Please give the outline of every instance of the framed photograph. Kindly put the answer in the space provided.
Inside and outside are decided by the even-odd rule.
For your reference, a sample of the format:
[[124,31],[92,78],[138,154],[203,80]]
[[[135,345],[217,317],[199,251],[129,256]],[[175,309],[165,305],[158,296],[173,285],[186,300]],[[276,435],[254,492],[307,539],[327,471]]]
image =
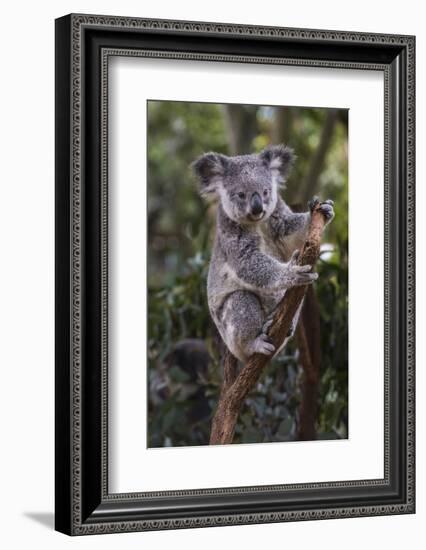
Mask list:
[[415,513],[414,388],[414,299],[415,37],[406,36],[72,14],[56,20],[56,513],[56,529],[70,535]]

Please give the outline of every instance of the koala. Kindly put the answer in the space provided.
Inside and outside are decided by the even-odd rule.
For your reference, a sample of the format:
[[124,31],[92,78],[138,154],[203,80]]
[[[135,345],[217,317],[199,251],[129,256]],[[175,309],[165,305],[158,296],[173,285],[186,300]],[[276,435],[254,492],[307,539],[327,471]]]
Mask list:
[[271,324],[274,311],[288,289],[294,286],[312,284],[319,276],[311,271],[311,265],[297,266],[298,251],[305,241],[312,211],[319,204],[327,223],[334,217],[333,200],[321,202],[315,197],[309,204],[309,211],[304,213],[293,213],[279,194],[279,188],[283,186],[294,161],[293,150],[283,145],[268,146],[259,154],[251,154],[231,157],[212,152],[201,156],[191,165],[199,181],[201,195],[218,197],[216,233],[207,280],[207,293],[209,309],[214,322],[223,340],[232,354],[243,363],[254,353],[276,355],[285,345],[294,332],[300,311],[296,313],[290,333],[278,351],[268,338],[268,329]]

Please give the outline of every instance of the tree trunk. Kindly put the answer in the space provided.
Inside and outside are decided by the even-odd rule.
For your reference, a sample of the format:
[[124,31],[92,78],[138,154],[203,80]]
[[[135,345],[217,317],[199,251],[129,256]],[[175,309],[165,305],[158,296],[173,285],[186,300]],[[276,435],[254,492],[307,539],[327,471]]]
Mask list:
[[281,143],[287,144],[289,140],[291,132],[292,122],[294,107],[275,107],[275,115],[273,118],[273,123],[271,135],[272,139],[272,143],[278,144]]
[[253,149],[253,141],[257,133],[257,107],[232,104],[226,104],[224,107],[224,114],[228,132],[230,149],[230,154],[235,155],[250,154]]
[[331,143],[336,123],[338,119],[338,110],[334,109],[328,109],[325,121],[322,130],[319,144],[312,158],[306,178],[302,185],[303,193],[302,202],[305,203],[312,198],[316,191],[318,184],[318,179],[323,169],[324,162]]

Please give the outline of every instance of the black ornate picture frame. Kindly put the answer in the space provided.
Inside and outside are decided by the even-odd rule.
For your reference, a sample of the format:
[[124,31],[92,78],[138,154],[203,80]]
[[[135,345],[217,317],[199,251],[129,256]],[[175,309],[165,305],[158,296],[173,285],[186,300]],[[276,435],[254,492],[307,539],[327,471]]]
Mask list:
[[[415,100],[415,37],[408,36],[175,21],[72,14],[56,20],[56,445],[56,529],[70,535],[77,535],[180,528],[415,513],[414,398],[414,256]],[[107,90],[108,58],[116,55],[158,58],[343,68],[380,71],[384,73],[385,243],[385,288],[384,479],[264,486],[235,487],[144,493],[116,494],[108,492],[108,377],[107,206],[108,181],[107,148],[108,99]]]

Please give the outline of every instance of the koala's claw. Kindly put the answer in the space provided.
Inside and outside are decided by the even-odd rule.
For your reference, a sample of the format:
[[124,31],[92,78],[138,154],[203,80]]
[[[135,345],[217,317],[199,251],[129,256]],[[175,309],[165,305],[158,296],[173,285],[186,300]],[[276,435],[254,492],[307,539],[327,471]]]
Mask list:
[[275,351],[275,347],[268,339],[267,335],[262,333],[253,341],[252,347],[253,353],[260,353],[266,355],[272,355]]
[[312,213],[315,208],[320,202],[319,198],[318,196],[314,196],[308,203],[308,205],[309,209]]
[[324,216],[327,221],[331,221],[334,216],[333,202],[332,200],[328,200],[321,203],[319,209]]
[[290,263],[287,267],[288,270],[284,278],[283,283],[284,288],[289,288],[293,286],[297,286],[309,284],[313,283],[318,277],[318,273],[311,273],[312,266],[308,264],[309,265],[295,265]]
[[296,277],[295,286],[305,285],[307,284],[311,284],[318,279],[318,273],[299,272]]
[[299,266],[294,266],[293,269],[298,273],[306,273],[312,270],[312,266],[308,264],[305,265]]

